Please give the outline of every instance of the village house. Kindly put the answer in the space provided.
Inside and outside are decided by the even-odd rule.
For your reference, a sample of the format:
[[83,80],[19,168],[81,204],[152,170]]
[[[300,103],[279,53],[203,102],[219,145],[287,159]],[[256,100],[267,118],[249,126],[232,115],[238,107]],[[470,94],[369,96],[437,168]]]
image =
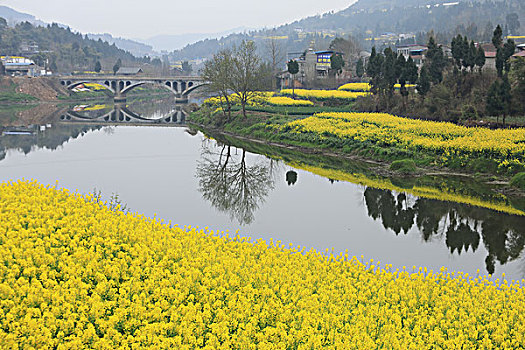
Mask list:
[[[342,54],[331,50],[315,51],[311,48],[304,53],[288,53],[288,61],[291,60],[297,61],[299,65],[299,71],[295,76],[296,81],[298,82],[300,86],[310,83],[318,79],[324,79],[328,77],[331,66],[331,56],[334,54],[338,54],[342,56]],[[281,87],[291,87],[292,76],[286,71],[279,75],[279,78]]]
[[39,74],[39,69],[35,63],[31,60],[27,58],[23,57],[7,56],[2,56],[0,58],[5,68],[5,74],[13,76],[28,76],[33,77]]
[[143,71],[141,68],[137,67],[122,67],[117,71],[116,75],[120,75],[129,76],[137,75],[143,73]]
[[415,44],[410,45],[406,45],[397,47],[396,50],[398,55],[402,53],[406,60],[410,57],[412,58],[419,70],[422,66],[425,58],[426,52],[428,48],[426,46]]

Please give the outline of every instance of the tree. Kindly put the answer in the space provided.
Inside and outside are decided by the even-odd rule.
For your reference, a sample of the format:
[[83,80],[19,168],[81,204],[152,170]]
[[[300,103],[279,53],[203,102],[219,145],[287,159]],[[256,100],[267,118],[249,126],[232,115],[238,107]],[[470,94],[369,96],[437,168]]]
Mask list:
[[506,76],[502,79],[498,79],[490,86],[487,98],[486,106],[486,110],[489,115],[498,116],[496,117],[503,116],[503,123],[505,126],[505,119],[506,115],[510,112],[511,108],[511,101],[512,97],[511,92],[511,88],[508,80]]
[[367,74],[371,79],[370,83],[371,85],[371,91],[373,94],[377,94],[381,92],[381,88],[382,72],[384,57],[381,53],[376,53],[376,48],[372,47],[371,55],[367,67]]
[[[437,45],[433,37],[430,37],[427,45],[428,49],[427,52],[426,57],[428,64],[428,72],[431,82],[436,84],[441,82],[443,79],[443,71],[447,64],[446,56],[445,58],[442,47]],[[467,40],[467,51],[469,46]]]
[[504,45],[502,49],[503,53],[504,65],[504,71],[508,73],[510,69],[510,59],[514,54],[516,49],[516,45],[512,39],[508,39],[506,43]]
[[430,89],[430,79],[428,73],[428,69],[426,65],[424,65],[421,70],[419,78],[417,85],[417,93],[424,97],[429,91]]
[[[283,47],[280,42],[275,38],[273,37],[265,41],[265,46],[272,72],[275,75],[278,71],[284,60],[284,52]],[[277,88],[275,79],[273,79],[273,87],[274,91]]]
[[222,106],[224,100],[227,108],[222,108],[225,117],[230,118],[231,116],[231,102],[229,94],[230,94],[231,79],[230,74],[233,70],[233,59],[231,50],[221,50],[210,59],[204,63],[204,67],[202,71],[202,76],[204,80],[209,82],[208,90],[219,95],[220,101]]
[[261,83],[257,73],[260,71],[261,59],[256,53],[256,44],[252,41],[247,41],[243,40],[240,46],[234,49],[233,62],[233,69],[231,73],[231,89],[237,94],[241,104],[243,115],[246,118],[246,106],[249,100],[253,98]]
[[456,65],[460,68],[461,68],[461,62],[463,58],[463,52],[462,48],[463,44],[463,38],[459,33],[457,36],[452,39],[451,46],[452,56],[454,59]]
[[404,71],[406,81],[410,83],[411,84],[416,84],[418,79],[418,68],[414,61],[413,61],[412,57],[409,56],[407,60],[405,68],[405,73]]
[[122,60],[119,58],[116,62],[113,67],[113,71],[115,75],[121,67],[122,65]]
[[349,36],[345,38],[338,37],[332,40],[329,46],[329,49],[338,52],[342,53],[347,62],[345,62],[349,67],[351,62],[358,58],[359,54],[361,50],[360,46],[357,40],[351,36]]
[[493,33],[492,41],[493,45],[497,48],[501,47],[502,43],[503,43],[502,36],[502,29],[500,25],[499,26],[498,24]]
[[191,64],[187,61],[183,61],[182,64],[182,68],[183,74],[188,75],[188,76],[191,75],[193,69],[192,68]]
[[360,78],[364,75],[364,66],[362,58],[359,58],[359,59],[356,64],[356,76]]
[[345,65],[343,58],[340,54],[335,53],[331,55],[330,60],[330,65],[331,71],[335,73],[334,75],[339,74],[341,73],[343,68]]
[[294,89],[295,83],[295,73],[296,75],[299,71],[299,66],[298,62],[294,60],[290,60],[287,64],[288,74],[289,72],[292,76],[292,99],[295,99]]
[[511,93],[513,97],[513,104],[518,115],[525,115],[525,99],[522,97],[525,96],[525,58],[519,56],[513,63],[509,72],[509,80],[511,87]]
[[484,50],[481,45],[480,45],[477,50],[476,59],[476,65],[477,67],[478,65],[480,74],[481,74],[484,64],[485,66],[486,61],[485,54]]
[[5,75],[5,67],[2,61],[0,61],[0,76]]
[[98,73],[102,70],[102,68],[101,64],[99,60],[97,60],[95,64],[94,71]]
[[470,43],[469,47],[468,56],[468,60],[469,68],[471,72],[474,70],[476,63],[476,59],[478,54],[477,49],[473,40]]

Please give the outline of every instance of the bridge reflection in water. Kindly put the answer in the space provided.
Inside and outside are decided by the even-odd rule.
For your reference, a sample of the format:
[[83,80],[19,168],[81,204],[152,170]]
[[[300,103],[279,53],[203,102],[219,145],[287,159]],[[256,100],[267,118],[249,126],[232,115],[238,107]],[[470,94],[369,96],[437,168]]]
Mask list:
[[91,110],[88,108],[75,108],[64,113],[60,117],[60,122],[79,122],[83,123],[90,122],[102,124],[106,123],[113,124],[158,124],[185,125],[188,114],[187,105],[175,105],[172,110],[167,113],[155,114],[151,116],[144,116],[132,110],[124,103],[116,103],[110,111],[106,108],[99,110]]

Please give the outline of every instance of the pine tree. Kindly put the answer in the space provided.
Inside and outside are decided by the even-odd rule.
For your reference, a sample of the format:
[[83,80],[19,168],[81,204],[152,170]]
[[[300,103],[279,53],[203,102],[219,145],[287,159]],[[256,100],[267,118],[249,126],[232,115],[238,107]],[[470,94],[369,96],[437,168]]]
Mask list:
[[360,78],[363,76],[364,72],[364,67],[362,58],[359,58],[359,59],[356,64],[356,76]]
[[97,60],[95,64],[94,71],[98,73],[102,70],[102,67],[100,61]]
[[426,65],[424,65],[421,70],[419,78],[417,85],[417,89],[418,93],[419,94],[424,97],[429,91],[430,89],[430,78],[428,73],[428,69]]
[[483,67],[485,64],[486,63],[485,52],[481,45],[480,45],[477,50],[476,61],[476,66],[478,66],[480,74],[482,71]]
[[496,48],[502,47],[501,46],[503,42],[502,37],[502,29],[500,25],[499,26],[498,24],[493,33],[492,42],[495,47]]

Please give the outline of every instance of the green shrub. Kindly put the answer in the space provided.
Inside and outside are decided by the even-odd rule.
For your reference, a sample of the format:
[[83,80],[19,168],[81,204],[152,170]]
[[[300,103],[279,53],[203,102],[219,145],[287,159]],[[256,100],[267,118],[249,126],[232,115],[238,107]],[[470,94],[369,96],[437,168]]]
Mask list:
[[391,170],[399,172],[405,174],[410,174],[415,173],[417,169],[416,166],[415,162],[411,159],[404,159],[402,160],[397,160],[392,162],[390,168]]
[[525,172],[521,172],[515,175],[514,175],[510,182],[510,185],[514,187],[521,188],[519,189],[525,190]]

